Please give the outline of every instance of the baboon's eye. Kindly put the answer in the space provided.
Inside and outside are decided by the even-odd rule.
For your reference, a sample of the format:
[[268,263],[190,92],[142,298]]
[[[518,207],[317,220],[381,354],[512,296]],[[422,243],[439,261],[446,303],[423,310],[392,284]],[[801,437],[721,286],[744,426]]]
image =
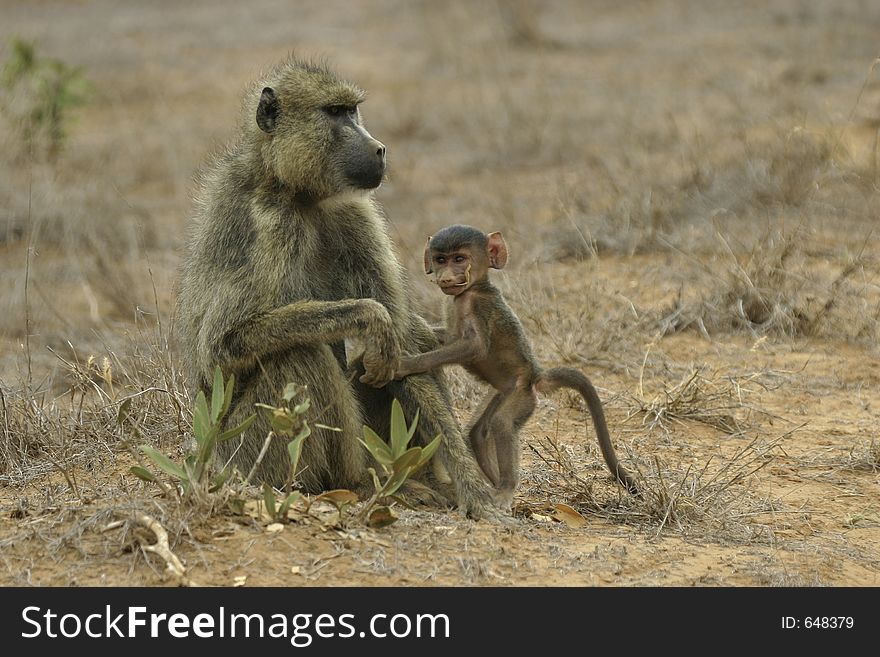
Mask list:
[[357,109],[358,108],[344,105],[330,105],[324,107],[323,110],[329,115],[333,117],[339,117],[347,114],[350,118],[355,118],[357,114]]
[[457,263],[461,263],[465,262],[466,258],[466,257],[462,255],[458,255],[456,256],[455,257],[455,262]]
[[443,256],[437,256],[434,261],[438,264],[445,264],[447,259]]

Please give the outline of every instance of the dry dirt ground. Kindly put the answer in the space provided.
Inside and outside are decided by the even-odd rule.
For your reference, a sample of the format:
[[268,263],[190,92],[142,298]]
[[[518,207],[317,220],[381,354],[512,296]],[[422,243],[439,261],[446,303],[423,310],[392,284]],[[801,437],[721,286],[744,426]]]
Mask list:
[[[874,2],[403,2],[285,1],[122,4],[118,2],[0,2],[0,60],[9,61],[14,36],[34,42],[37,54],[79,67],[90,88],[86,105],[68,109],[67,137],[56,154],[37,139],[28,146],[12,111],[22,90],[3,86],[0,132],[0,583],[7,585],[177,585],[161,558],[141,548],[155,539],[131,519],[144,512],[163,523],[191,581],[202,585],[326,585],[875,586],[880,584],[880,394],[877,128],[880,124],[880,72],[874,73],[880,10]],[[173,344],[173,284],[190,211],[191,178],[208,153],[230,137],[245,83],[290,51],[324,57],[370,92],[363,112],[367,126],[389,148],[390,178],[377,193],[424,314],[436,320],[441,300],[418,269],[424,236],[456,221],[506,233],[513,264],[497,278],[546,363],[583,367],[600,389],[617,449],[644,482],[645,500],[620,495],[608,480],[578,400],[563,393],[542,401],[524,432],[523,481],[509,522],[474,522],[441,508],[397,509],[397,523],[373,530],[323,504],[292,510],[289,523],[272,527],[253,499],[241,516],[190,507],[131,476],[130,432],[115,423],[120,404],[130,398],[145,441],[179,460],[192,426]],[[481,393],[462,373],[450,372],[459,417],[465,422]],[[559,503],[579,512],[563,523]]]

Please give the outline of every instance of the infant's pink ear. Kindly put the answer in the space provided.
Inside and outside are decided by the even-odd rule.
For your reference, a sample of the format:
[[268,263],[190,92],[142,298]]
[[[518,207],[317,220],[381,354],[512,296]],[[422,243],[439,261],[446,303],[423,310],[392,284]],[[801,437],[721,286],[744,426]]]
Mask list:
[[429,236],[426,243],[424,254],[424,268],[426,274],[431,274],[433,271],[430,254],[430,245],[431,237]]
[[490,267],[498,269],[502,269],[507,264],[508,256],[508,249],[501,232],[497,231],[488,235],[487,253],[489,260]]

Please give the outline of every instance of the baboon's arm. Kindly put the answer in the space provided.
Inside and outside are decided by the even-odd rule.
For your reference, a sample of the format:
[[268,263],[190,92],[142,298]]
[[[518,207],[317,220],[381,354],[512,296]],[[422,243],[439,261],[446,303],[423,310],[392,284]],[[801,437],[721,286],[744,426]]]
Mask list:
[[474,326],[468,326],[462,337],[431,351],[411,356],[406,356],[401,359],[394,378],[399,379],[411,374],[426,372],[446,364],[462,364],[485,356],[488,352],[488,346]]
[[384,306],[372,299],[350,299],[338,301],[302,300],[255,316],[237,325],[225,333],[219,344],[218,360],[221,367],[231,365],[231,370],[251,365],[259,359],[290,348],[305,345],[332,344],[350,336],[363,338],[368,346],[364,361],[367,371],[397,366],[398,349],[389,314]]
[[445,325],[438,325],[436,326],[432,326],[430,327],[436,339],[442,344],[446,342],[447,336],[447,330]]

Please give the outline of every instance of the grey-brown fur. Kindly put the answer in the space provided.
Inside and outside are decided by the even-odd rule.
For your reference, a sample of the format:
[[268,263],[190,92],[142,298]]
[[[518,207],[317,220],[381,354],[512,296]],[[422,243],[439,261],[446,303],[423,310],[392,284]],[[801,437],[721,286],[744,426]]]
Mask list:
[[[401,350],[418,354],[437,345],[432,331],[410,308],[405,278],[387,234],[386,222],[369,191],[379,185],[384,168],[384,147],[363,129],[357,107],[364,93],[323,66],[290,59],[276,66],[246,93],[240,135],[202,174],[196,201],[196,217],[179,285],[177,325],[192,388],[207,391],[215,364],[236,377],[236,395],[228,422],[231,426],[255,411],[254,402],[275,403],[286,382],[307,383],[312,402],[312,421],[341,428],[341,434],[316,428],[304,444],[299,480],[308,493],[335,487],[359,488],[366,483],[367,456],[359,440],[364,422],[382,434],[386,432],[392,397],[399,398],[410,418],[420,408],[419,440],[424,444],[440,432],[446,437],[440,457],[451,476],[459,505],[473,516],[489,512],[490,494],[453,416],[442,379],[433,372],[400,382],[391,380]],[[251,467],[270,428],[261,417],[237,444],[226,444],[223,454],[245,471]],[[258,470],[258,478],[278,485],[287,478],[289,463],[284,440],[275,440]],[[345,372],[344,338],[362,338],[366,347],[356,376]]]
[[508,248],[500,232],[486,234],[471,226],[455,225],[442,229],[429,239],[424,252],[425,273],[434,274],[438,285],[451,299],[446,316],[445,331],[439,333],[444,345],[430,351],[402,357],[395,377],[404,380],[409,376],[437,370],[443,365],[459,364],[493,388],[483,401],[469,431],[470,442],[482,470],[496,487],[495,496],[499,506],[510,508],[519,480],[519,431],[535,410],[537,391],[550,392],[561,387],[573,388],[582,395],[591,414],[602,454],[609,469],[619,482],[634,494],[639,494],[634,478],[620,465],[610,437],[601,402],[593,385],[585,375],[572,368],[543,369],[534,357],[530,343],[518,318],[489,278],[489,268],[502,269],[508,261]]

